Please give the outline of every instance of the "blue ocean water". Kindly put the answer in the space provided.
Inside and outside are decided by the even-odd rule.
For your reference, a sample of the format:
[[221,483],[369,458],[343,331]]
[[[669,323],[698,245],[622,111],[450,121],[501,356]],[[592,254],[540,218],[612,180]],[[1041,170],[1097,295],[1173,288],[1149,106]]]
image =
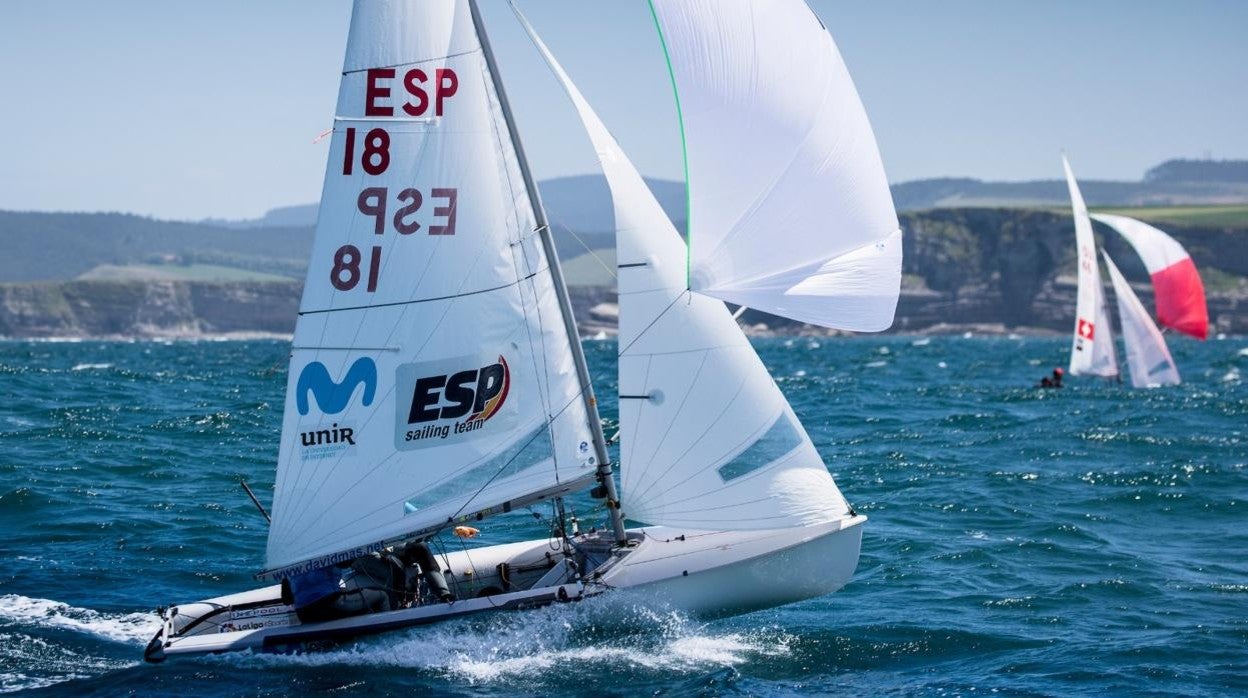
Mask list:
[[[851,501],[869,517],[856,578],[838,594],[755,614],[703,623],[629,598],[460,621],[373,638],[326,653],[297,656],[236,655],[144,665],[141,648],[156,628],[152,607],[249,588],[262,559],[266,527],[236,483],[245,477],[266,501],[272,482],[289,344],[282,342],[0,343],[0,690],[35,689],[64,693],[278,694],[338,690],[451,694],[666,694],[991,693],[1220,695],[1248,691],[1248,383],[1248,339],[1170,342],[1186,383],[1176,388],[1142,390],[1077,378],[1058,392],[1032,388],[1069,350],[1065,338],[878,338],[768,339],[755,343]],[[608,426],[615,417],[614,342],[586,343]],[[522,513],[485,522],[486,543],[543,535],[546,525]]]

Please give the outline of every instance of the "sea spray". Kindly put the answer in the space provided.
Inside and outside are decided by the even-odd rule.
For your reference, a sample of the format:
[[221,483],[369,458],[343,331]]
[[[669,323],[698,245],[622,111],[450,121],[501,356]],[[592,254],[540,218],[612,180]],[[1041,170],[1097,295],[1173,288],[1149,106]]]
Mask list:
[[589,676],[625,671],[665,674],[702,672],[766,657],[784,656],[793,638],[781,631],[766,627],[743,632],[718,632],[677,612],[640,605],[638,596],[624,593],[623,598],[594,598],[581,603],[556,605],[524,612],[486,615],[448,621],[441,624],[363,640],[337,649],[289,655],[243,654],[214,657],[206,660],[244,667],[328,666],[332,665],[394,667],[418,670],[477,685],[513,688],[522,684],[525,690],[541,691],[551,669],[558,669],[559,681],[567,681],[567,670]]
[[76,607],[58,601],[11,594],[0,596],[0,628],[19,625],[72,631],[88,634],[114,642],[125,643],[143,643],[150,639],[159,628],[159,618],[153,613],[107,613],[85,608]]

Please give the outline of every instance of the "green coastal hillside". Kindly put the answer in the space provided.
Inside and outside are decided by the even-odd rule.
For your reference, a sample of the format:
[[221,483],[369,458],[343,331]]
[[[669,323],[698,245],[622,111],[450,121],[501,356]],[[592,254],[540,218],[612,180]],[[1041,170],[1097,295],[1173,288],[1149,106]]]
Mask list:
[[1093,208],[1093,212],[1116,214],[1135,218],[1157,226],[1170,227],[1198,227],[1248,229],[1248,205],[1213,205],[1209,206],[1172,206],[1109,208]]
[[0,282],[65,281],[89,275],[100,266],[125,267],[148,265],[177,266],[206,265],[290,278],[301,278],[311,249],[312,227],[282,227],[239,230],[204,224],[166,221],[118,213],[45,213],[0,211],[0,241],[5,253],[0,256]]

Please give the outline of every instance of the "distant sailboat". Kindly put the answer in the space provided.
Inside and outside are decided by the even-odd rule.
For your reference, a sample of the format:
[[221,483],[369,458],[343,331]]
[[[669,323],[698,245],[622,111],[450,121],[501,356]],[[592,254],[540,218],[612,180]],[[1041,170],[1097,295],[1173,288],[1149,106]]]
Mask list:
[[[602,161],[616,212],[620,281],[619,385],[623,492],[618,494],[588,374],[549,230],[474,0],[357,1],[354,8],[318,228],[294,341],[265,570],[258,577],[281,584],[169,608],[145,658],[246,649],[281,650],[472,614],[574,601],[628,587],[692,613],[718,615],[768,607],[836,591],[848,581],[858,562],[864,518],[847,504],[802,425],[720,299],[842,329],[879,330],[891,325],[901,282],[900,232],[871,128],[833,40],[802,0],[652,1],[681,115],[693,220],[691,253],[613,138],[526,22],[522,23],[564,85]],[[544,501],[553,501],[557,519],[551,537],[421,557],[422,543],[463,525]],[[336,595],[378,591],[369,610],[312,617],[298,600],[305,579],[327,577]],[[611,520],[607,531],[565,530],[562,497],[591,488]],[[393,565],[392,585],[360,589],[359,561]],[[647,525],[625,530],[625,517]]]
[[1102,250],[1117,300],[1121,329],[1132,386],[1136,388],[1154,387],[1180,384],[1180,378],[1177,368],[1161,333],[1147,311],[1107,253]]
[[[1125,237],[1141,256],[1153,279],[1155,300],[1163,324],[1202,339],[1207,336],[1208,323],[1203,285],[1188,253],[1177,241],[1156,228],[1127,217],[1105,214],[1089,215],[1069,164],[1063,155],[1063,163],[1073,207],[1078,249],[1078,299],[1076,329],[1072,347],[1070,370],[1071,374],[1117,377],[1119,373],[1116,351],[1111,336],[1091,223],[1092,219],[1105,223]],[[1132,385],[1137,388],[1180,384],[1179,373],[1161,332],[1107,253],[1102,250],[1114,289]]]

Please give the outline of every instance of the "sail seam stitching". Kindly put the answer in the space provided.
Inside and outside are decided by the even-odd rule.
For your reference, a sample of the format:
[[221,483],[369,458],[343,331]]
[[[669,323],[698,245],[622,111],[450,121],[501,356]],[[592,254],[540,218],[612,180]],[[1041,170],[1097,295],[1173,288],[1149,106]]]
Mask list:
[[475,49],[454,53],[443,56],[378,66],[372,66],[345,71],[341,72],[343,76],[370,71],[368,70],[395,68],[413,65],[436,62],[480,52],[484,49],[479,47]]
[[371,305],[304,311],[299,312],[299,316],[336,312],[400,306],[453,299],[488,293],[516,286],[537,276],[541,272],[538,271],[512,282],[498,286],[465,293],[421,299],[416,299]]

